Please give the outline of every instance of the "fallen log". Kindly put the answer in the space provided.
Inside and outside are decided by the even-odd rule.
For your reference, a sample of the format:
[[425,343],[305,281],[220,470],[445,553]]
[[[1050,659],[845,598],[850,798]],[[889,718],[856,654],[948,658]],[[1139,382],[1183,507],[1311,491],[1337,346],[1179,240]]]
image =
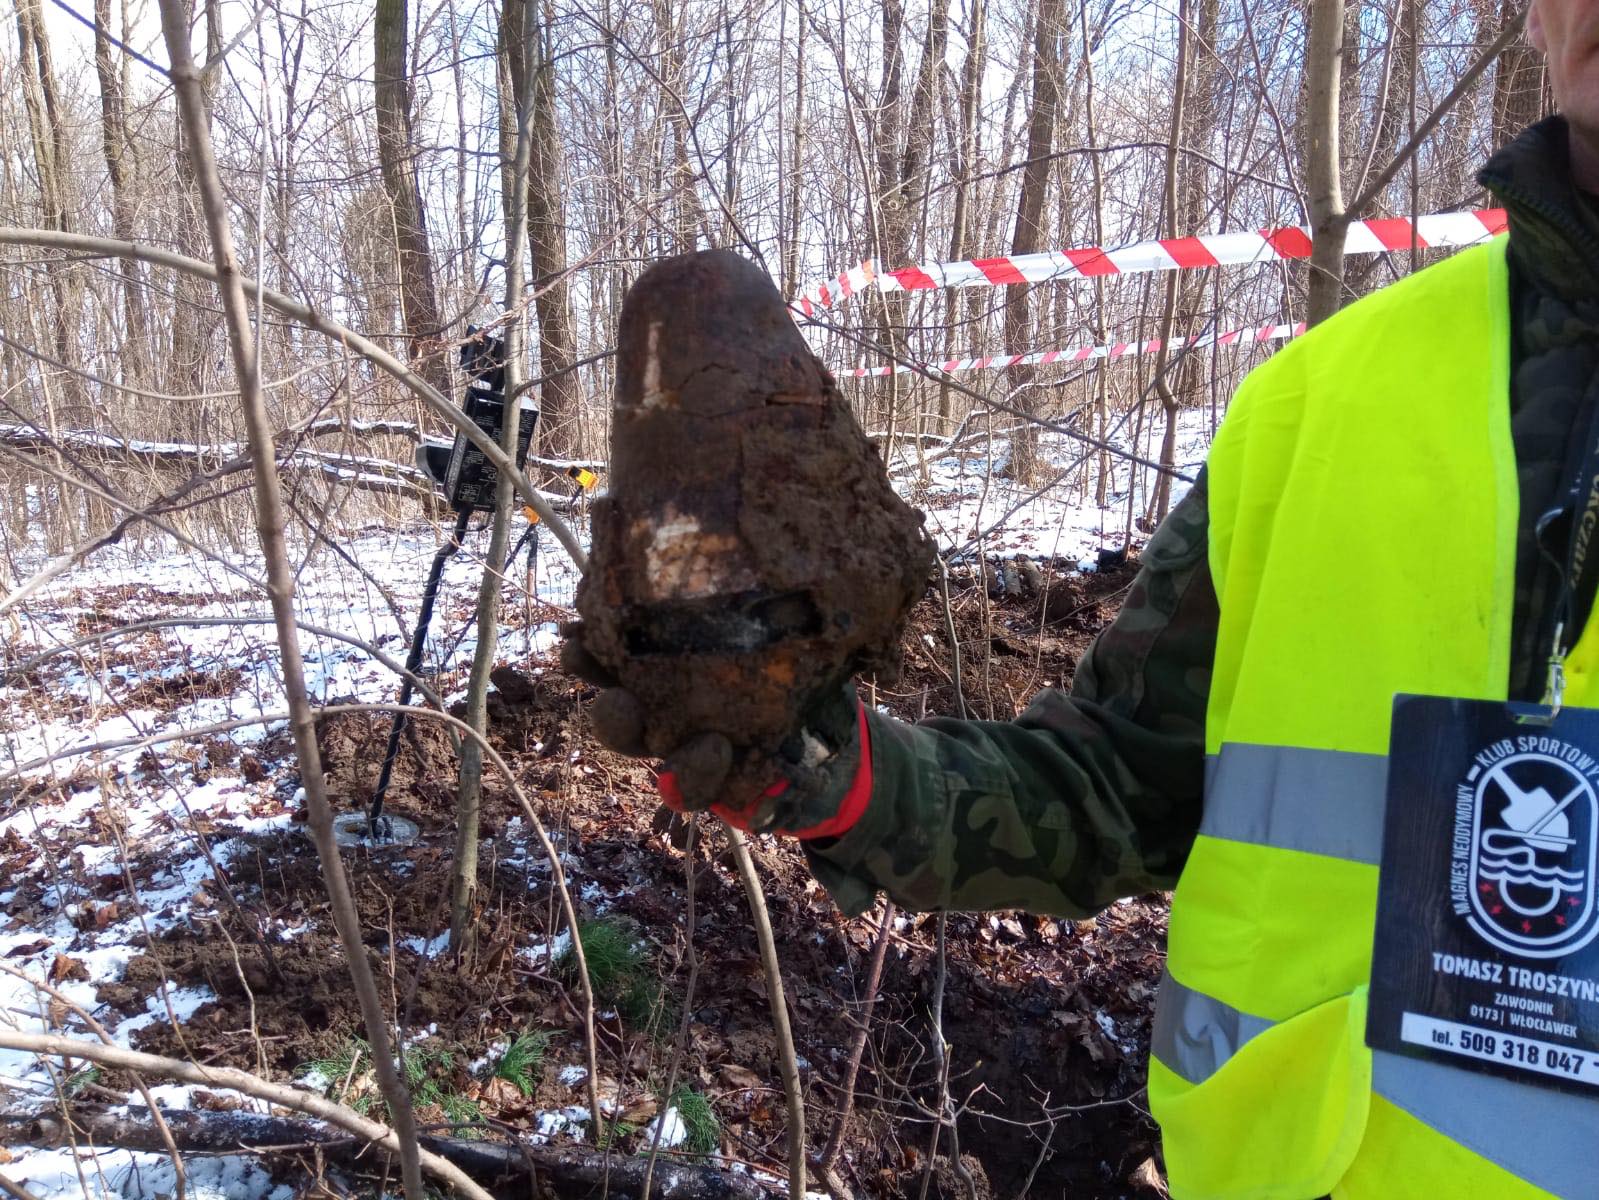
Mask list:
[[[238,443],[207,445],[122,439],[89,430],[62,430],[53,434],[25,426],[0,424],[0,444],[14,451],[43,455],[66,451],[86,455],[98,462],[118,461],[126,465],[161,469],[186,467],[199,472],[214,471],[243,452]],[[430,496],[434,488],[431,479],[416,467],[376,457],[342,454],[301,448],[286,452],[276,461],[279,472],[318,475],[329,481],[364,491],[403,496]]]
[[[624,1200],[641,1195],[647,1160],[577,1145],[536,1145],[422,1136],[421,1146],[447,1160],[494,1194],[523,1200],[531,1194],[574,1200],[604,1194]],[[220,1154],[297,1149],[320,1151],[326,1162],[372,1170],[390,1157],[385,1149],[314,1120],[234,1111],[162,1110],[180,1154]],[[750,1177],[707,1166],[658,1161],[649,1193],[658,1200],[770,1200],[774,1194]],[[166,1153],[167,1148],[144,1106],[73,1106],[72,1116],[78,1139],[102,1148]],[[57,1148],[70,1145],[65,1123],[57,1113],[0,1114],[0,1145]]]

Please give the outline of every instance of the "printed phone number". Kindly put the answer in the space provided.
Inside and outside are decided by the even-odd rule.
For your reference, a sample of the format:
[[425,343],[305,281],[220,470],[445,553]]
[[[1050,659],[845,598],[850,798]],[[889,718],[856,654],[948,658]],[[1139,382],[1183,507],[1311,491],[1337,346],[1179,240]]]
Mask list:
[[1481,1029],[1468,1025],[1407,1012],[1402,1015],[1401,1039],[1408,1043],[1599,1087],[1599,1055],[1554,1044]]

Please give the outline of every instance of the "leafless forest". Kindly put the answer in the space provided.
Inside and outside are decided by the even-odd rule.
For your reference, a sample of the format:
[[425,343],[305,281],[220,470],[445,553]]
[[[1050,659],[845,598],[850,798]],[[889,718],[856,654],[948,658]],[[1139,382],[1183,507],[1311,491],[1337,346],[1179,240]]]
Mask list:
[[[1336,94],[1318,96],[1305,3],[967,3],[943,12],[884,4],[616,3],[530,10],[532,59],[524,58],[520,8],[336,4],[253,10],[210,2],[192,18],[202,87],[242,269],[252,278],[373,339],[447,393],[463,328],[527,310],[546,455],[604,456],[611,330],[627,283],[655,258],[705,246],[732,246],[762,262],[787,293],[866,258],[890,266],[1329,220],[1358,198],[1362,217],[1456,210],[1482,198],[1472,176],[1488,151],[1544,109],[1542,71],[1529,47],[1512,41],[1405,162],[1395,156],[1517,14],[1514,3],[1348,4],[1323,53],[1342,59]],[[209,284],[140,258],[73,254],[8,236],[2,369],[8,444],[44,462],[7,458],[7,534],[31,530],[58,551],[117,520],[116,505],[83,489],[73,465],[44,442],[80,431],[195,450],[91,454],[125,497],[147,502],[244,434],[222,325]],[[150,8],[100,2],[77,23],[50,0],[24,0],[7,26],[0,218],[9,227],[104,237],[208,259],[197,185]],[[1303,319],[1310,271],[1302,267],[858,297],[821,315],[813,344],[831,366],[934,360]],[[404,498],[414,430],[441,424],[347,347],[271,312],[261,323],[261,370],[272,427],[299,447],[304,509],[351,506],[338,460],[360,458],[359,487]],[[1200,355],[1150,389],[1158,364],[965,376],[962,391],[913,376],[857,389],[869,427],[946,433],[990,399],[1055,418],[1089,408],[1101,427],[1132,407],[1158,444],[1160,405],[1222,404],[1241,361]],[[524,294],[505,307],[506,187],[516,134],[513,90],[533,76]],[[1334,295],[1360,293],[1410,269],[1401,256],[1356,260]],[[239,486],[235,477],[186,495],[183,520],[210,534],[211,497]]]
[[[1150,896],[1082,923],[1022,915],[837,914],[790,847],[655,818],[650,773],[587,738],[580,688],[548,656],[583,563],[586,494],[568,468],[605,474],[617,315],[630,282],[663,256],[727,246],[768,271],[908,497],[933,513],[946,579],[913,614],[904,678],[870,694],[897,715],[1014,716],[1039,687],[1064,685],[1090,636],[1113,616],[1142,542],[1194,469],[1239,377],[1273,347],[1220,334],[1316,321],[1443,253],[1390,220],[1388,253],[1344,253],[1349,223],[1483,210],[1479,165],[1551,104],[1516,0],[549,0],[282,0],[8,0],[0,47],[0,731],[0,1189],[37,1196],[183,1194],[196,1156],[291,1143],[248,1197],[448,1188],[473,1197],[535,1179],[553,1195],[755,1196],[804,1186],[841,1195],[1163,1195],[1138,1065],[1162,954],[1163,900]],[[533,455],[451,567],[431,641],[403,667],[427,563],[452,521],[415,451],[458,429],[468,326],[506,338],[508,388],[538,403]],[[1238,265],[1068,273],[1043,281],[883,289],[893,269],[1298,227],[1307,253]],[[339,850],[333,817],[365,806],[394,704],[397,673],[420,682],[391,804],[421,830],[410,848]],[[1056,542],[1006,540],[1047,503],[1082,514],[1106,558],[1091,576]],[[125,1119],[111,1106],[151,1085],[167,1078],[190,1088],[165,1119]],[[1000,368],[940,362],[1093,346],[1117,351]],[[95,1182],[79,1144],[114,1146],[160,1186],[120,1167]],[[242,1105],[260,1128],[216,1123]],[[72,1158],[52,1184],[45,1155]]]

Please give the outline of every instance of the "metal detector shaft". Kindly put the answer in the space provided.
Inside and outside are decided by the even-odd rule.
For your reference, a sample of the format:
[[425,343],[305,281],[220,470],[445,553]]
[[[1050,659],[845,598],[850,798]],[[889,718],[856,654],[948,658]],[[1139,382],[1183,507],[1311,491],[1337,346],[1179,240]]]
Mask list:
[[[473,510],[464,507],[458,513],[452,536],[436,553],[424,588],[417,625],[414,632],[405,666],[408,673],[402,680],[398,703],[402,706],[409,705],[413,690],[412,678],[419,669],[445,562],[459,549]],[[407,718],[403,709],[394,713],[384,758],[370,807],[368,819],[368,836],[375,838],[401,737]]]

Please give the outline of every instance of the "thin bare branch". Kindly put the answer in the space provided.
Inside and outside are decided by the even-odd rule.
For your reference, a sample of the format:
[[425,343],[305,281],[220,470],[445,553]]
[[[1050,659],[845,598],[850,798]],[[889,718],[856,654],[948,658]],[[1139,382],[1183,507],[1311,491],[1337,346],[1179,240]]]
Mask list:
[[804,1103],[793,1037],[781,974],[781,964],[761,882],[749,852],[747,841],[741,831],[730,825],[725,828],[731,843],[736,866],[749,903],[765,977],[787,1108],[789,1196],[806,1196],[807,1159]]
[[275,620],[283,684],[311,830],[347,967],[357,996],[379,1086],[395,1124],[406,1200],[425,1200],[411,1096],[391,1054],[388,1021],[361,935],[361,924],[336,840],[295,623],[295,583],[286,548],[284,508],[277,474],[271,425],[261,388],[255,336],[233,246],[227,201],[211,147],[209,112],[191,52],[187,5],[181,0],[160,0],[161,21],[181,118],[188,138],[193,171],[207,225],[252,461],[257,529],[265,561],[268,591]]
[[1523,32],[1528,12],[1524,9],[1507,22],[1497,38],[1479,54],[1450,91],[1418,126],[1409,140],[1371,180],[1358,198],[1348,206],[1349,212],[1357,216],[1366,211],[1403,167],[1420,149],[1438,125],[1470,90],[1481,76]]
[[[85,1008],[44,980],[37,979],[6,963],[0,963],[0,971],[17,979],[48,996],[78,1017],[89,1030],[105,1045],[115,1045],[114,1039],[99,1021]],[[150,1111],[154,1123],[173,1164],[178,1200],[183,1200],[187,1187],[187,1175],[181,1154],[173,1138],[172,1132],[142,1076],[136,1071],[130,1073],[129,1078]]]

